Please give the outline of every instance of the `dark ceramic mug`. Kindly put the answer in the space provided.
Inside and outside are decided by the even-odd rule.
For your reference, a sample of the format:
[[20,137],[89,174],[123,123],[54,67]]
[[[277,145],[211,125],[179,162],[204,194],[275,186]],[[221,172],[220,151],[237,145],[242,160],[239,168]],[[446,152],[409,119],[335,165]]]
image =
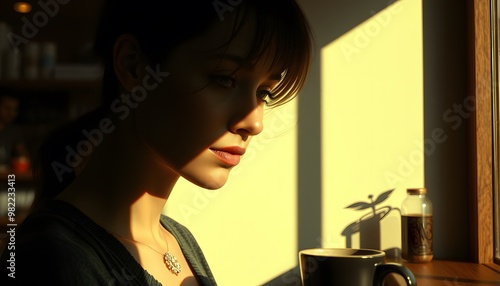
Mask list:
[[302,286],[330,285],[341,286],[376,286],[383,285],[385,276],[391,273],[396,273],[402,276],[408,285],[416,285],[416,279],[411,271],[406,267],[400,264],[394,263],[384,263],[385,252],[379,250],[363,249],[337,248],[317,248],[313,249],[307,249],[299,251],[299,258]]

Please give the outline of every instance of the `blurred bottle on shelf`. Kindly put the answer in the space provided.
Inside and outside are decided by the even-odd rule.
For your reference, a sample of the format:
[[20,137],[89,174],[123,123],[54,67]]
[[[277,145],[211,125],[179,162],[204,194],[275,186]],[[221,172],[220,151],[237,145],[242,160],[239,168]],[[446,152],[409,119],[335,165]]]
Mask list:
[[39,62],[40,44],[34,41],[30,41],[24,46],[23,53],[23,75],[24,79],[31,80],[38,79],[39,75]]
[[40,77],[43,79],[50,79],[54,77],[54,70],[57,60],[57,45],[53,42],[46,42],[42,44],[40,58]]

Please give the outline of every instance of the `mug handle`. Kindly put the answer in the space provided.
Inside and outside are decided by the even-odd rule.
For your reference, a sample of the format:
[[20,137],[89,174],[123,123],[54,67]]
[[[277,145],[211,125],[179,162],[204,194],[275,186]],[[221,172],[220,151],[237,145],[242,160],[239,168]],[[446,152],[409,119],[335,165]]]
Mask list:
[[374,277],[373,286],[382,286],[383,284],[384,277],[390,273],[396,273],[401,275],[405,280],[408,286],[412,286],[417,285],[416,279],[413,273],[406,267],[400,264],[396,263],[388,263],[382,264],[377,265]]

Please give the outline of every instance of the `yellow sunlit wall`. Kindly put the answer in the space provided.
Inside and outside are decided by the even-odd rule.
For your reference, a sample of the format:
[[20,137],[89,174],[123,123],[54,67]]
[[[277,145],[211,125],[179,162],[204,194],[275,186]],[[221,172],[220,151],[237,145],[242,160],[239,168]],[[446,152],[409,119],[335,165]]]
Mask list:
[[[316,59],[321,61],[321,75],[312,74],[321,78],[321,94],[304,94],[308,97],[321,96],[321,110],[307,110],[303,116],[322,114],[321,134],[322,158],[322,205],[314,206],[322,209],[322,237],[317,239],[318,246],[333,247],[346,247],[346,238],[340,234],[346,227],[371,211],[344,208],[354,202],[369,202],[368,195],[378,196],[385,191],[396,188],[389,198],[376,207],[398,208],[408,187],[419,187],[424,185],[422,141],[423,137],[423,94],[422,13],[421,0],[400,0],[349,31],[326,46],[318,47]],[[239,166],[234,169],[226,186],[216,192],[198,188],[183,180],[176,186],[166,208],[166,213],[188,227],[198,240],[220,285],[260,286],[297,266],[298,229],[297,194],[298,163],[297,148],[298,125],[297,102],[292,103],[271,111],[266,115],[264,133],[255,138]],[[400,247],[399,213],[392,211],[380,223],[381,249]],[[304,6],[324,5],[334,10],[335,2],[303,0]],[[279,277],[278,281],[298,283],[296,271],[294,275]],[[360,245],[360,233],[354,233],[351,238],[352,248]],[[317,172],[301,168],[302,172]],[[317,219],[312,217],[310,222],[315,223]]]
[[[347,237],[340,234],[364,216],[369,219],[372,209],[359,210],[345,207],[358,202],[370,203],[369,195],[373,195],[373,200],[386,191],[395,189],[388,199],[377,205],[376,208],[384,208],[380,212],[399,207],[406,194],[405,188],[424,186],[423,128],[423,74],[422,5],[420,0],[400,0],[321,49],[322,153],[322,247],[346,247]],[[399,213],[393,210],[380,221],[380,249],[400,248],[400,226]],[[367,247],[360,243],[361,235],[371,240],[379,231],[361,233],[354,226],[351,238],[352,247]]]
[[215,191],[201,189],[183,180],[177,184],[167,204],[166,212],[172,217],[185,225],[192,231],[202,248],[219,285],[253,286],[262,284],[295,266],[297,262],[297,219],[296,202],[297,192],[295,179],[297,170],[296,149],[297,124],[296,101],[294,100],[287,105],[268,111],[265,118],[263,133],[253,139],[239,166],[233,169],[227,184],[219,190]]

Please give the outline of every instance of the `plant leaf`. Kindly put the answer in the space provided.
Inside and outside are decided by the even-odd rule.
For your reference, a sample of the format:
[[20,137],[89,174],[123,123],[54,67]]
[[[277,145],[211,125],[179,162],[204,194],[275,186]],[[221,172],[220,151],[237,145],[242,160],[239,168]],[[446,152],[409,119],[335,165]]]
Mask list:
[[366,209],[371,207],[371,204],[370,204],[363,202],[358,202],[354,203],[346,207],[347,208],[351,208],[355,209],[360,210]]
[[386,200],[391,194],[395,189],[394,189],[387,191],[379,195],[375,201],[372,203],[375,205],[379,204]]

